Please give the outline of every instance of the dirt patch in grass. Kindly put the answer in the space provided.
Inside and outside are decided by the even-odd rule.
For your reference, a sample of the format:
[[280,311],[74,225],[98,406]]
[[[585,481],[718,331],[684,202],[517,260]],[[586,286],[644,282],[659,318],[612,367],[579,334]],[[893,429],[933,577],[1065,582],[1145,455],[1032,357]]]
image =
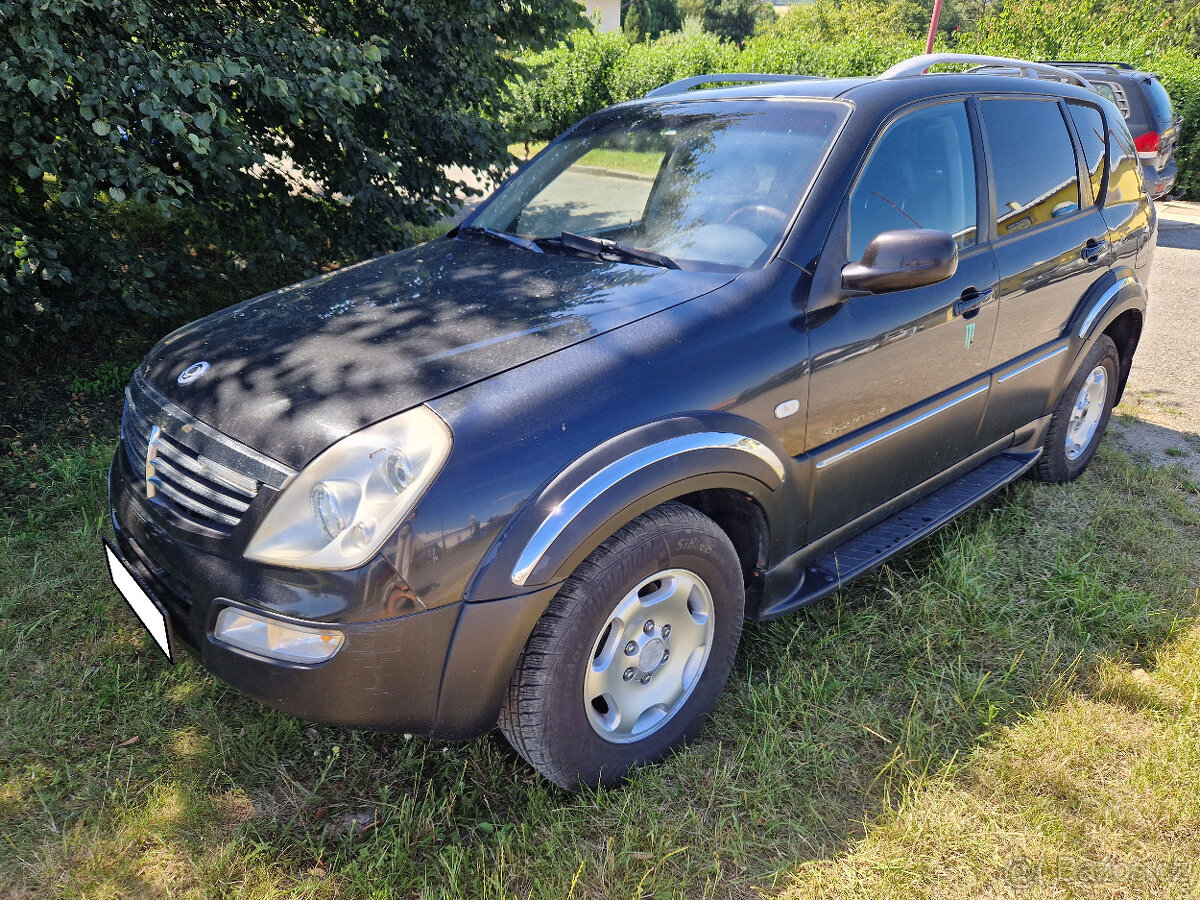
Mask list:
[[1135,460],[1143,464],[1156,467],[1178,467],[1193,483],[1200,484],[1200,435],[1142,419],[1131,415],[1119,415],[1112,418],[1109,431],[1112,439]]

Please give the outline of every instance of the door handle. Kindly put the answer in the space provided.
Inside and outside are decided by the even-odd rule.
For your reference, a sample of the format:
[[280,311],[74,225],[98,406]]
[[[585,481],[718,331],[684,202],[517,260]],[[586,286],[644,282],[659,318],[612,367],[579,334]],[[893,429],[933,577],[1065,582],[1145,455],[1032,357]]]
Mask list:
[[954,316],[966,318],[973,318],[983,304],[991,299],[995,291],[991,289],[981,292],[970,289],[963,293],[953,306],[953,312]]
[[1089,263],[1093,263],[1097,261],[1101,255],[1108,249],[1109,245],[1107,240],[1097,241],[1093,239],[1089,239],[1087,243],[1081,251],[1081,257]]

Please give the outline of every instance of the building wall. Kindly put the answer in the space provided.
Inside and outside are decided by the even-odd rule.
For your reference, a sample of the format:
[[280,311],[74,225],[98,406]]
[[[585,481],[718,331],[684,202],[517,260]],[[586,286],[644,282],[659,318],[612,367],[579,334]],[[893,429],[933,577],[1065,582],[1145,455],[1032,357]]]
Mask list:
[[599,31],[607,32],[620,30],[621,10],[621,0],[584,0],[588,15],[593,21],[597,21],[597,26]]

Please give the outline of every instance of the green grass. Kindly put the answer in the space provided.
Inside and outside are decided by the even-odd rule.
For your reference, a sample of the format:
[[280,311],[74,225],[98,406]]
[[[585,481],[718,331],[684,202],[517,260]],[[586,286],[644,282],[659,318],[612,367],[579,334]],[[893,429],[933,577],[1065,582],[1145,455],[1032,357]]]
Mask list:
[[[580,158],[575,164],[605,169],[613,172],[642,177],[654,177],[662,166],[663,152],[614,150],[602,148],[598,148],[590,151]],[[520,161],[526,161],[546,146],[547,142],[539,141],[529,143],[527,153],[525,144],[512,144],[508,149]]]
[[602,149],[593,149],[578,160],[577,164],[604,169],[608,171],[643,177],[654,177],[662,166],[663,152],[625,151]]
[[101,398],[121,393],[131,377],[135,365],[124,365],[112,360],[104,360],[85,374],[77,374],[71,378],[69,386],[72,393],[85,398]]
[[115,421],[91,433],[10,447],[0,464],[0,660],[0,898],[750,897],[1190,896],[1200,857],[1200,502],[1180,468],[1141,469],[1106,444],[1089,473],[1069,487],[1022,482],[850,589],[800,615],[747,628],[739,661],[724,698],[697,742],[622,790],[571,797],[538,778],[495,734],[461,745],[317,726],[274,713],[215,681],[192,662],[169,667],[109,585],[99,544],[104,526],[104,478],[115,435]]

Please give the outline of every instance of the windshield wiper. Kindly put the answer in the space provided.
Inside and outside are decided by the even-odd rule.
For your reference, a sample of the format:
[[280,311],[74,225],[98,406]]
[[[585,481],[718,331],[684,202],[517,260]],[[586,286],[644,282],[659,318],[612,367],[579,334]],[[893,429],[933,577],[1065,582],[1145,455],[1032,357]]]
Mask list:
[[523,249],[540,254],[544,252],[537,244],[532,241],[522,237],[493,229],[485,226],[472,225],[459,227],[459,234],[481,234],[508,242]]
[[679,265],[672,259],[656,252],[627,245],[611,240],[582,235],[564,231],[559,239],[550,238],[545,240],[555,242],[568,249],[593,255],[599,258],[615,258],[630,261],[644,263],[668,269],[680,269]]

